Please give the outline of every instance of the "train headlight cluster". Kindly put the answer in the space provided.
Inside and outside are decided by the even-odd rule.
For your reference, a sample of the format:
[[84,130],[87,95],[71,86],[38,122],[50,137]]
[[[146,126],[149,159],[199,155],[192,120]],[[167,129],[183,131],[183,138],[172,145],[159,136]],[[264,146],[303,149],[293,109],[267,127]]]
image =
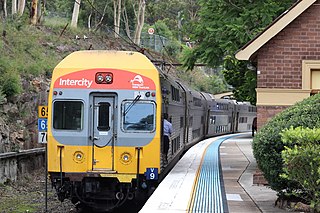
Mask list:
[[99,84],[112,84],[113,82],[113,73],[109,72],[98,72],[97,74],[96,72],[95,79],[96,83]]
[[76,163],[83,163],[83,162],[85,158],[84,157],[84,153],[80,151],[76,151],[74,154],[73,159]]
[[126,164],[130,164],[132,161],[132,155],[130,153],[126,152],[125,152],[121,154],[120,159],[121,163]]

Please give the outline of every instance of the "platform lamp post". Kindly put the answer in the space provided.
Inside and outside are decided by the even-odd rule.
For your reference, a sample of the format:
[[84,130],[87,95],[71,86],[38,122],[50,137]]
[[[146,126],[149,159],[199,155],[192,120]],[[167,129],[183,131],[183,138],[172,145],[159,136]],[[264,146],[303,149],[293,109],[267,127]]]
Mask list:
[[45,144],[45,212],[47,212],[47,173],[48,167],[47,169],[48,164],[47,159],[47,123],[48,111],[48,107],[46,106],[38,106],[38,143],[43,144]]

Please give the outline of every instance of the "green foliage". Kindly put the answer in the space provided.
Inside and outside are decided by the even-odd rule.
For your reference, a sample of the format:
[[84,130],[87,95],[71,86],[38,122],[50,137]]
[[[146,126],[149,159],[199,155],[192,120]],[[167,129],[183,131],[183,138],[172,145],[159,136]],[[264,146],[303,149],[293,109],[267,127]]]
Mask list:
[[242,101],[248,101],[252,104],[256,104],[256,94],[255,90],[257,81],[256,72],[251,70],[247,69],[247,62],[241,61],[236,60],[234,57],[228,56],[230,57],[225,57],[224,63],[223,67],[224,67],[223,73],[226,80],[228,84],[233,86],[235,88],[233,92],[237,100]]
[[162,1],[154,0],[147,1],[146,16],[146,23],[154,23],[158,21],[158,20],[162,20],[171,30],[175,38],[181,38],[185,36],[189,37],[189,35],[193,28],[190,28],[191,23],[196,15],[198,10],[199,10],[198,1],[194,0],[184,1],[186,0],[160,0]]
[[282,142],[286,145],[284,150],[282,152],[282,156],[284,163],[284,173],[280,176],[288,180],[297,182],[295,191],[303,191],[308,197],[312,207],[319,206],[320,204],[320,137],[320,129],[316,128],[312,129],[299,127],[295,128],[291,127],[279,134],[282,136]]
[[[173,34],[171,30],[169,28],[165,23],[164,21],[160,20],[158,20],[155,24],[150,27],[153,27],[155,30],[155,34],[163,36],[169,39],[174,39]],[[146,32],[148,31],[146,30],[145,30]]]
[[1,86],[0,88],[0,105],[5,103],[5,94],[3,92]]
[[164,54],[168,55],[173,58],[179,58],[177,57],[181,54],[180,53],[181,46],[179,42],[175,40],[171,40],[167,45],[166,43],[165,49],[163,49]]
[[228,89],[227,84],[223,81],[223,76],[219,75],[212,75],[211,73],[207,74],[204,70],[197,68],[192,72],[188,72],[182,71],[178,72],[178,77],[186,82],[188,82],[189,85],[198,90],[201,91],[210,93],[215,94],[224,92],[229,90]]
[[281,192],[284,190],[290,192],[296,189],[296,183],[293,181],[289,181],[279,175],[283,173],[283,162],[281,154],[285,145],[289,146],[288,144],[284,144],[281,139],[281,133],[284,129],[288,129],[292,126],[293,128],[301,126],[311,128],[316,128],[320,127],[320,114],[318,113],[320,109],[320,95],[318,94],[306,99],[290,107],[273,117],[266,125],[261,128],[256,136],[253,140],[253,152],[259,166],[272,189]]
[[18,94],[22,91],[21,80],[19,75],[15,72],[7,72],[1,77],[0,81],[2,86],[2,90],[5,95],[9,98],[10,98]]
[[52,39],[53,35],[49,36],[43,35],[42,31],[38,30],[38,29],[28,25],[22,26],[16,23],[8,23],[6,27],[7,36],[4,40],[4,44],[3,48],[0,48],[0,73],[4,73],[12,70],[16,71],[20,74],[29,74],[38,75],[47,72],[48,70],[52,70],[57,61],[58,56],[55,51],[50,51],[42,44],[47,44]]
[[[251,79],[247,80],[241,77],[237,82],[231,73],[235,73],[235,76],[239,76],[239,72],[243,77],[248,71],[246,63],[238,63],[234,56],[236,51],[255,36],[270,23],[273,19],[279,15],[292,4],[296,0],[286,0],[282,1],[270,0],[264,1],[260,0],[256,1],[249,0],[237,1],[213,0],[200,0],[200,19],[196,26],[194,34],[191,37],[192,40],[197,42],[190,60],[185,58],[187,68],[193,68],[196,59],[213,67],[225,65],[226,73],[225,77],[226,81],[236,89],[235,96],[240,100],[248,100],[252,102],[255,86],[255,80]],[[246,84],[250,89],[246,87],[240,87],[237,85],[243,85]],[[186,57],[190,57],[189,53]]]

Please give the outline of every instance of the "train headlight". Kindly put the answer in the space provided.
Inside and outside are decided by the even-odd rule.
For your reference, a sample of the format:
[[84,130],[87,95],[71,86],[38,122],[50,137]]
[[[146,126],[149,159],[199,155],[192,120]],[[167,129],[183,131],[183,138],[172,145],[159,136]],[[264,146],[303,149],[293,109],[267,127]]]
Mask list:
[[121,154],[120,158],[120,162],[127,165],[128,163],[129,165],[132,161],[132,157],[130,153],[126,152],[125,152]]
[[74,154],[73,159],[76,163],[83,163],[84,159],[85,159],[84,154],[84,153],[80,151],[76,151]]
[[105,78],[107,84],[111,84],[113,80],[113,77],[111,73],[108,73]]
[[96,76],[96,79],[97,83],[102,83],[103,81],[104,80],[102,75],[100,74]]

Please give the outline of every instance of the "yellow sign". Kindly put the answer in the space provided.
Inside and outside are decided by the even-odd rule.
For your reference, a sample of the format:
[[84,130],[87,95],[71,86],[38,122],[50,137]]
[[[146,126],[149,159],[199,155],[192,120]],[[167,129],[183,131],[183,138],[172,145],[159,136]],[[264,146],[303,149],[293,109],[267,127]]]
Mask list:
[[38,106],[38,117],[41,118],[47,118],[48,116],[48,107],[46,106]]

